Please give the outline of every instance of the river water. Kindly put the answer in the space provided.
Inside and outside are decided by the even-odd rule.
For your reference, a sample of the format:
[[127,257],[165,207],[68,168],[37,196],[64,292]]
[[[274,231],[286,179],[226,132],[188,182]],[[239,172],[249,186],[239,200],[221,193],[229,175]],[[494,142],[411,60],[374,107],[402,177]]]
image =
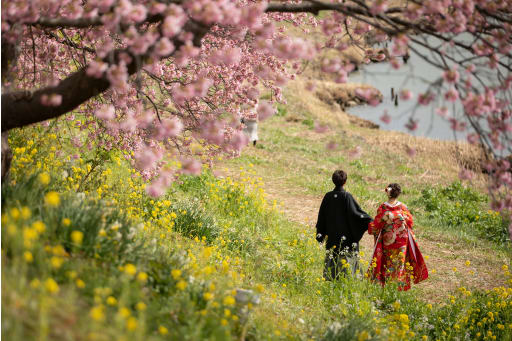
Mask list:
[[[467,132],[454,134],[449,122],[435,113],[437,107],[448,104],[443,101],[443,94],[438,94],[436,99],[428,106],[416,106],[418,94],[426,92],[428,84],[442,77],[442,72],[413,53],[407,63],[397,70],[393,69],[388,62],[374,63],[360,67],[360,71],[351,73],[348,82],[369,84],[378,89],[383,95],[383,102],[375,107],[367,105],[358,106],[347,109],[349,113],[379,124],[381,129],[406,132],[416,136],[423,136],[431,138],[444,140],[465,139]],[[391,88],[394,88],[395,94],[404,88],[413,92],[413,98],[407,101],[398,100],[398,106],[395,106],[395,102],[391,95]],[[418,121],[418,129],[412,132],[407,129],[405,125],[411,117]],[[391,117],[391,121],[388,125],[379,119],[386,110]],[[462,107],[458,102],[455,106],[451,105],[446,107],[452,112],[461,113]]]

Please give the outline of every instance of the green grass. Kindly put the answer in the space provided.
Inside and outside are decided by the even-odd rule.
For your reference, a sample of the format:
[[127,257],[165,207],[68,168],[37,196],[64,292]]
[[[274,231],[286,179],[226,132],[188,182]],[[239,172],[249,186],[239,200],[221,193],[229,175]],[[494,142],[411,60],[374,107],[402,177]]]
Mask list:
[[[156,340],[170,339],[251,340],[349,340],[366,339],[421,340],[424,335],[429,339],[451,340],[491,333],[498,339],[509,340],[512,321],[510,275],[499,266],[510,263],[508,245],[502,239],[486,238],[486,228],[501,233],[503,225],[495,216],[482,219],[487,203],[482,193],[463,185],[418,181],[429,165],[408,162],[403,157],[343,131],[344,126],[333,126],[330,134],[316,134],[304,120],[313,120],[312,114],[294,110],[291,106],[280,105],[278,115],[261,124],[261,139],[256,148],[248,147],[241,157],[225,162],[227,176],[218,179],[208,170],[199,177],[180,177],[163,198],[153,199],[145,195],[143,182],[127,168],[120,153],[94,150],[82,160],[55,159],[54,140],[33,127],[10,134],[12,145],[16,148],[11,181],[2,188],[2,337],[11,340],[39,339]],[[343,168],[350,174],[346,187],[371,215],[383,198],[383,188],[390,182],[402,182],[404,191],[402,199],[413,211],[420,246],[432,251],[428,267],[440,269],[427,282],[407,292],[398,292],[393,284],[382,288],[362,278],[344,278],[336,283],[322,280],[324,249],[314,240],[314,232],[307,223],[313,223],[321,195],[332,189],[331,174],[335,168]],[[461,271],[468,256],[489,285],[506,287],[487,292]],[[251,290],[261,300],[250,304],[247,322],[244,311],[249,305],[231,300],[239,288]],[[45,195],[51,191],[59,192],[60,204],[53,206],[45,202]],[[348,151],[359,144],[364,154],[361,158],[349,158]],[[327,151],[324,146],[334,138],[339,142],[339,149]],[[52,182],[45,184],[39,177],[40,172],[49,174]],[[456,273],[441,272],[443,266],[450,268],[456,265],[460,270]],[[63,142],[63,151],[74,152],[67,142]],[[368,253],[367,248],[361,264],[367,267]],[[286,121],[291,114],[299,116],[299,121]],[[453,201],[459,201],[463,209],[454,209]],[[28,138],[37,138],[38,144],[27,143]],[[270,198],[263,194],[263,187],[273,194]],[[108,304],[110,295],[116,299],[115,305]],[[285,205],[274,204],[273,199],[282,200]]]

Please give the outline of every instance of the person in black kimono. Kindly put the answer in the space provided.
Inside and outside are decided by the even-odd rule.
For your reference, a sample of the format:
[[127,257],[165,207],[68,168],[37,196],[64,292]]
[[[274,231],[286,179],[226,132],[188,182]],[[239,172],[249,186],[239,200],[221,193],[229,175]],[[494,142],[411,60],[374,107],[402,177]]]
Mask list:
[[358,244],[372,219],[367,213],[363,211],[350,193],[345,191],[343,187],[347,179],[347,174],[342,170],[336,170],[332,176],[332,180],[335,186],[334,190],[326,193],[322,201],[319,212],[316,227],[317,233],[316,240],[321,243],[327,238],[326,245],[327,254],[325,260],[324,278],[327,280],[336,279],[341,272],[346,273],[347,268],[352,268],[352,274],[355,274],[358,268],[357,253],[360,249]]

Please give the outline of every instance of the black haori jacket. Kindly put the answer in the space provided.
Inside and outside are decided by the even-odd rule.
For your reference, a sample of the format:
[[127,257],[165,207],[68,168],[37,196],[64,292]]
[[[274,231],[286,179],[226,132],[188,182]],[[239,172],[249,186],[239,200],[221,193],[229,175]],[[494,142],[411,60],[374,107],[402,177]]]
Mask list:
[[317,241],[322,242],[327,235],[326,249],[330,249],[336,246],[335,251],[340,251],[346,248],[350,251],[356,251],[358,244],[368,227],[368,224],[373,220],[367,213],[362,210],[352,195],[340,187],[336,187],[333,191],[326,193],[322,201],[319,212],[316,226],[317,232]]

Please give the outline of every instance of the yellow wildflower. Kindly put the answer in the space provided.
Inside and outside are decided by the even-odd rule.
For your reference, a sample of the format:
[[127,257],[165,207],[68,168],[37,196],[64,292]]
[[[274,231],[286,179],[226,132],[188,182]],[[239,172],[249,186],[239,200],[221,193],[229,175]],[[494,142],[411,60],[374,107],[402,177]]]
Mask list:
[[171,274],[174,280],[175,280],[179,279],[182,273],[182,271],[178,269],[173,269],[171,272]]
[[67,227],[71,224],[71,220],[68,218],[63,218],[62,221],[62,225],[66,227]]
[[140,311],[142,311],[146,310],[147,306],[144,302],[138,302],[136,305],[136,309]]
[[55,207],[59,206],[60,202],[60,197],[58,193],[54,191],[49,191],[45,196],[45,202],[48,206]]
[[45,172],[38,174],[38,179],[41,184],[46,186],[47,185],[49,184],[51,179],[49,174]]
[[45,287],[48,292],[54,294],[52,293],[56,293],[59,291],[59,287],[57,283],[51,278],[50,278],[45,281]]
[[134,276],[136,274],[137,270],[134,264],[129,263],[124,266],[124,272],[127,274],[131,276]]
[[184,280],[180,280],[176,285],[176,288],[180,290],[185,290],[187,286],[187,284]]
[[143,272],[140,272],[137,276],[137,280],[142,283],[145,283],[147,281],[148,277],[147,273]]
[[130,316],[131,315],[131,311],[127,308],[125,307],[121,307],[118,312],[118,313],[121,317],[126,318]]
[[11,217],[15,220],[17,220],[18,219],[20,215],[20,211],[16,208],[12,208],[10,212]]
[[105,317],[104,311],[104,307],[100,305],[101,306],[95,306],[91,309],[89,314],[92,319],[96,321],[102,321]]
[[78,245],[81,245],[83,240],[83,236],[84,236],[82,232],[77,230],[73,230],[71,234],[71,238],[74,243]]
[[79,288],[83,288],[85,287],[85,283],[84,281],[80,279],[76,279],[76,281],[75,282],[77,287]]
[[24,254],[24,258],[26,262],[31,263],[33,260],[33,256],[31,252],[29,251],[25,251]]
[[360,332],[357,339],[359,340],[357,341],[365,341],[369,339],[369,335],[367,331],[363,331],[361,332]]
[[30,218],[31,216],[31,212],[29,208],[25,206],[23,208],[22,206],[21,213],[21,217],[26,220]]
[[50,262],[52,267],[57,269],[61,267],[64,261],[64,259],[60,257],[55,257],[55,256],[51,258]]
[[161,335],[166,335],[168,334],[168,330],[167,328],[163,326],[159,326],[158,330]]
[[137,328],[138,322],[137,324],[137,319],[135,317],[131,317],[127,319],[126,326],[127,330],[132,331],[133,331]]
[[46,227],[44,223],[40,221],[36,221],[32,224],[32,228],[36,230],[39,233],[43,233],[45,231]]
[[40,286],[40,282],[39,279],[35,279],[30,282],[30,287],[34,289],[38,288]]
[[117,303],[117,299],[115,297],[111,296],[110,296],[106,299],[106,303],[111,306],[115,306]]
[[235,303],[235,299],[231,296],[230,295],[226,296],[223,300],[223,304],[229,306],[233,306]]

